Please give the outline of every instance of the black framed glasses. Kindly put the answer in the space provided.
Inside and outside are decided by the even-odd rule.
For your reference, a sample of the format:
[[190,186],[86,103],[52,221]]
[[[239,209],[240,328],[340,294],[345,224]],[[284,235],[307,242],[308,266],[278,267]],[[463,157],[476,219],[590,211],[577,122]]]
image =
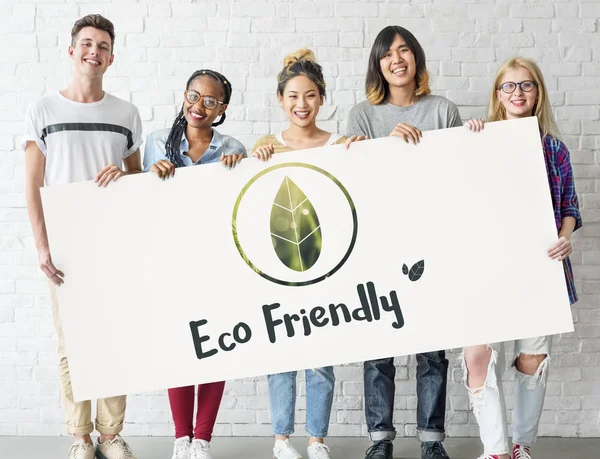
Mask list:
[[206,109],[212,109],[216,108],[219,104],[223,105],[224,103],[216,99],[215,97],[207,95],[203,95],[194,90],[185,90],[185,98],[187,102],[193,105],[197,103],[201,98]]
[[497,88],[508,94],[512,94],[516,90],[517,86],[524,92],[531,92],[537,85],[536,81],[530,80],[526,80],[521,82],[506,82],[501,85]]

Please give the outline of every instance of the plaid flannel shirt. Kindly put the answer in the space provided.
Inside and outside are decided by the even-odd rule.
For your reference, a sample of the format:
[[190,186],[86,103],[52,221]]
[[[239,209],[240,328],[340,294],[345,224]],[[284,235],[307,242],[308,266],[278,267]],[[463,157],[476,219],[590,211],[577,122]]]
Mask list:
[[[574,218],[576,222],[574,231],[582,227],[582,223],[574,181],[569,152],[563,142],[547,134],[542,140],[546,167],[551,193],[557,232],[560,231],[562,224],[562,219],[569,216]],[[565,277],[571,305],[577,301],[577,297],[571,263],[568,257],[563,262]]]

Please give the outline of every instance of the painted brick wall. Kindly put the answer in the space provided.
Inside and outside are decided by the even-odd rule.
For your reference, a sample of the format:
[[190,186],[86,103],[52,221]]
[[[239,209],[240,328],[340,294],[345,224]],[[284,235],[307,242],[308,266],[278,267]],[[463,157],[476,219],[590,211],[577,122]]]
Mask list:
[[[71,66],[66,54],[71,25],[79,16],[98,11],[113,20],[117,30],[116,59],[105,80],[105,89],[139,106],[146,133],[170,125],[181,102],[184,83],[193,70],[207,66],[223,72],[233,84],[234,94],[222,132],[235,135],[249,147],[257,137],[286,126],[275,99],[275,78],[285,54],[300,47],[311,47],[324,67],[327,79],[328,99],[320,114],[322,128],[344,132],[348,110],[362,99],[367,56],[376,33],[387,24],[400,24],[414,32],[425,48],[435,91],[458,103],[462,117],[484,116],[491,80],[501,61],[516,54],[535,58],[542,66],[558,120],[571,154],[585,227],[575,235],[573,260],[580,300],[572,309],[576,332],[555,339],[547,398],[539,432],[544,436],[600,436],[600,41],[599,30],[600,4],[599,0],[406,0],[186,1],[138,0],[57,1],[0,0],[0,249],[0,435],[60,435],[63,431],[56,367],[56,343],[46,282],[38,268],[24,197],[24,156],[19,146],[26,106],[44,93],[64,87],[69,79]],[[270,435],[267,388],[265,378],[229,382],[216,429],[218,435]],[[362,367],[358,366],[337,367],[337,380],[330,435],[364,436]],[[165,392],[130,396],[125,435],[172,435],[172,428]],[[414,435],[416,427],[415,358],[397,358],[396,425],[401,436]],[[478,435],[453,351],[448,392],[448,434],[455,436]],[[304,422],[304,387],[300,385],[298,423]],[[507,386],[508,402],[512,407],[512,389]],[[518,237],[518,228],[506,228]]]

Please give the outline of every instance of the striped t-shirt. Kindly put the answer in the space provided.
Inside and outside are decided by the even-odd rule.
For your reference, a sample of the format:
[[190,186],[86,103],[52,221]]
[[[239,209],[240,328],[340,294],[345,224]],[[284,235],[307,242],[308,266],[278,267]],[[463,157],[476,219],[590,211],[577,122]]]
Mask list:
[[136,151],[142,143],[142,126],[138,110],[133,104],[106,93],[100,101],[91,103],[83,103],[72,101],[57,91],[41,98],[28,108],[25,120],[25,133],[21,142],[24,150],[28,141],[35,141],[46,158],[45,173],[46,186],[91,180],[106,166],[112,164],[122,167],[123,159]]

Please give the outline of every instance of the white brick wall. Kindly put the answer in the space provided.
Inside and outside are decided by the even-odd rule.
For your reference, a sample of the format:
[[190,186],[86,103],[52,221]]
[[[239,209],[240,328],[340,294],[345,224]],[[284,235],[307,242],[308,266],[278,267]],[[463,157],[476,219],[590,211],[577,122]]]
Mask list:
[[[600,108],[600,43],[599,28],[600,4],[598,0],[400,0],[299,0],[289,1],[91,0],[1,0],[0,5],[0,239],[0,435],[57,435],[63,432],[56,368],[55,338],[46,284],[38,270],[24,199],[24,158],[19,143],[25,106],[45,92],[65,87],[71,72],[66,53],[71,25],[78,16],[97,11],[115,21],[117,35],[115,63],[106,76],[106,89],[139,105],[146,133],[170,125],[182,99],[183,85],[192,71],[203,66],[222,71],[233,83],[234,97],[222,132],[235,135],[250,147],[257,137],[285,126],[275,98],[275,77],[285,54],[302,46],[312,47],[326,71],[328,98],[322,113],[322,127],[344,132],[349,108],[362,99],[367,56],[374,37],[385,24],[401,24],[413,32],[425,47],[435,90],[458,103],[463,119],[483,115],[491,80],[501,61],[517,53],[537,59],[544,71],[560,125],[571,152],[585,226],[575,237],[573,258],[580,300],[574,307],[575,333],[555,339],[547,400],[540,428],[541,435],[600,436]],[[217,435],[270,435],[267,389],[265,378],[229,382],[216,429]],[[362,409],[362,370],[360,366],[338,367],[331,435],[364,435],[366,430]],[[169,435],[173,434],[165,392],[129,396],[126,435]],[[396,425],[401,436],[415,435],[416,402],[414,358],[398,358]],[[448,434],[455,436],[478,435],[456,364],[456,353],[452,353],[451,380],[448,389]],[[304,422],[304,386],[300,386],[298,422]],[[512,389],[507,385],[508,403],[512,407]]]

